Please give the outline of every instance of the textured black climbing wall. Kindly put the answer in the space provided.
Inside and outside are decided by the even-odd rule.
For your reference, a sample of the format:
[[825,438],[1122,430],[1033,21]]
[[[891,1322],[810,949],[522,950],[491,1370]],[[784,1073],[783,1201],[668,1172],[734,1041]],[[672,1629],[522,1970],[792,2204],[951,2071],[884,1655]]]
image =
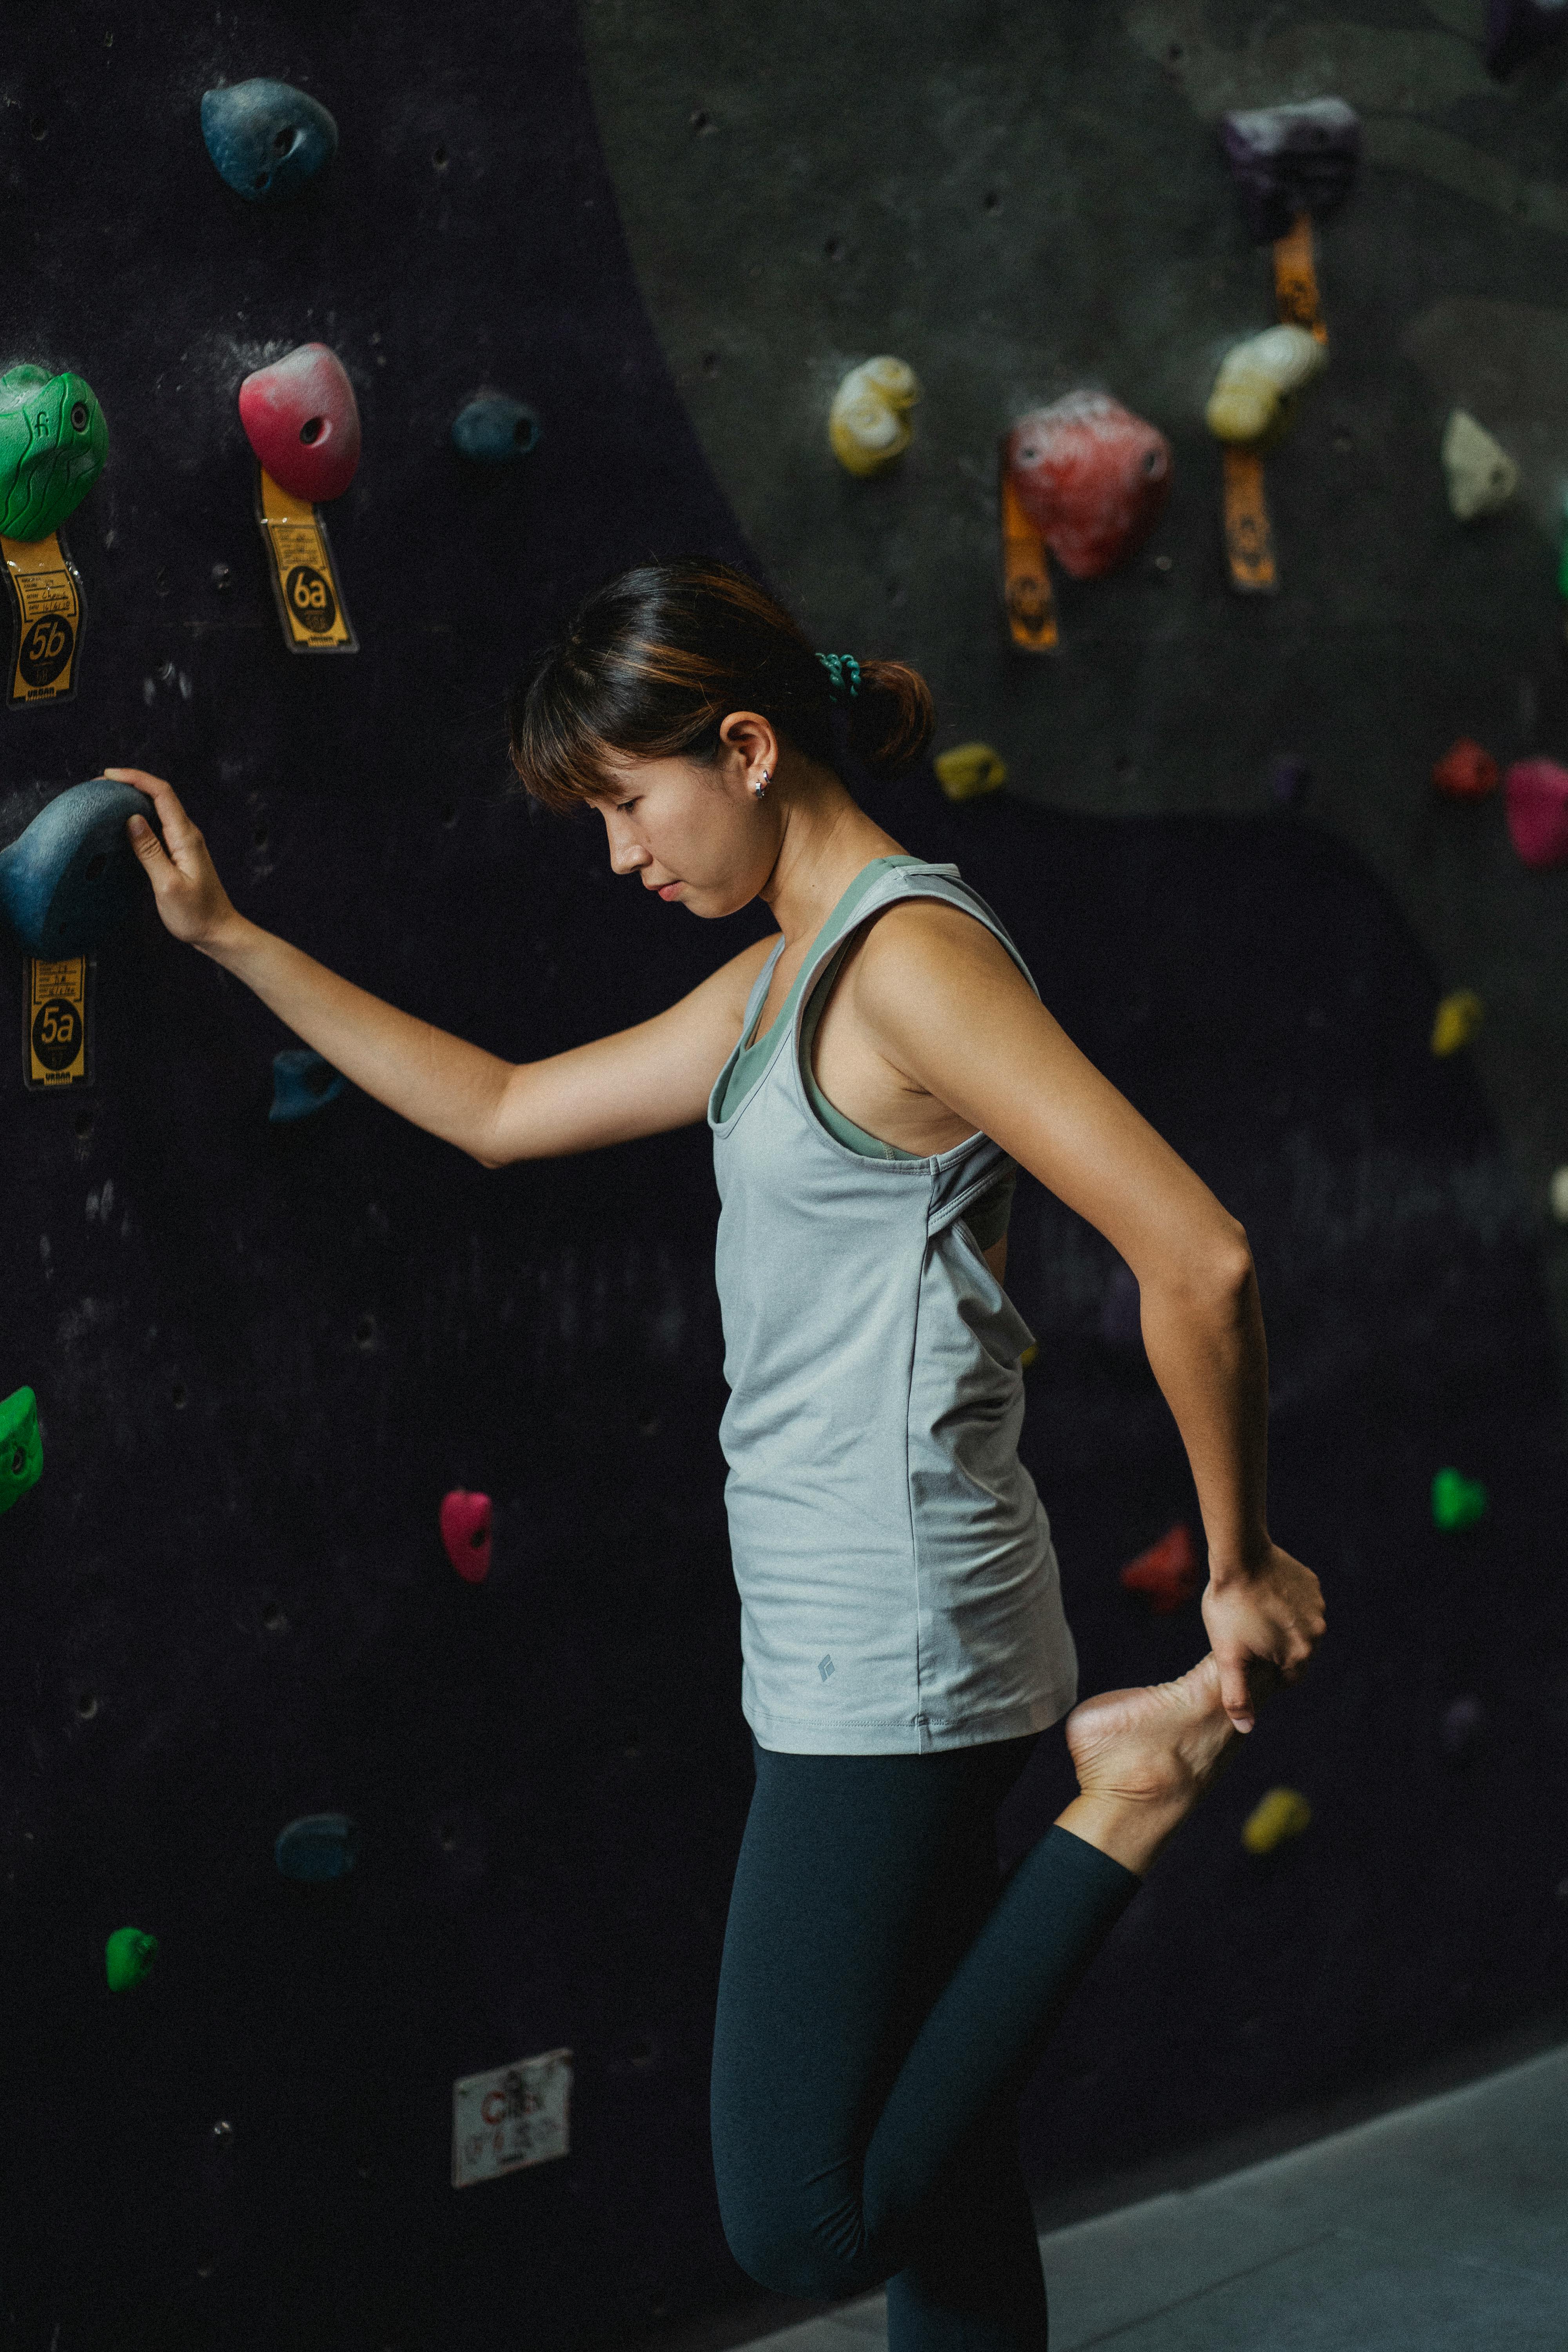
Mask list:
[[[353,1095],[294,1129],[266,1122],[274,1025],[239,989],[161,936],[149,915],[100,956],[97,1087],[71,1099],[23,1095],[16,959],[0,959],[1,1391],[31,1381],[46,1419],[46,1479],[0,1526],[0,1929],[9,2025],[1,2045],[0,2344],[26,2352],[192,2347],[444,2347],[475,2334],[534,2348],[601,2341],[732,2287],[708,2181],[705,2054],[725,1900],[749,1785],[715,1431],[721,1399],[705,1138],[488,1176]],[[565,5],[237,6],[203,20],[48,1],[9,24],[0,137],[9,356],[80,366],[110,416],[110,470],[68,530],[90,608],[79,703],[0,729],[0,830],[112,759],[174,775],[245,908],[417,1011],[519,1057],[640,1016],[738,945],[611,883],[593,830],[540,821],[504,793],[500,688],[582,587],[643,551],[742,552],[662,371],[624,257]],[[992,803],[953,814],[923,782],[887,806],[912,847],[957,858],[1006,915],[1064,1017],[1249,1222],[1275,1340],[1277,1526],[1331,1582],[1335,1641],[1120,1932],[1030,2105],[1038,2168],[1137,2155],[1527,2011],[1562,1984],[1564,1628],[1558,1397],[1528,1232],[1464,1071],[1426,1055],[1434,983],[1385,901],[1342,850],[1289,824],[1095,823]],[[1028,1449],[1054,1514],[1089,1683],[1172,1670],[1202,1646],[1194,1612],[1154,1625],[1117,1591],[1114,1567],[1186,1504],[1180,1451],[1136,1354],[1099,1336],[1110,1258],[1063,1213],[1025,1195],[1015,1286],[1041,1334]],[[269,352],[319,335],[355,378],[367,454],[331,522],[362,654],[311,665],[285,656],[264,579],[234,389]],[[201,90],[256,72],[299,81],[338,115],[340,158],[292,209],[254,213],[220,184],[199,143]],[[577,2053],[571,2158],[456,2195],[447,2182],[452,2078],[563,2042]],[[545,437],[515,475],[466,475],[445,443],[450,415],[487,378],[538,407]],[[270,1861],[282,1822],[329,1806],[357,1816],[364,1859],[340,1888],[291,1886]],[[497,1566],[485,1587],[458,1582],[435,1532],[440,1494],[462,1484],[497,1498]],[[1269,1780],[1300,1784],[1319,1810],[1310,1837],[1259,1870],[1239,1853],[1238,1819]],[[1489,1482],[1493,1517],[1445,1542],[1426,1523],[1426,1481],[1448,1458]],[[106,1991],[102,1939],[126,1923],[163,1938],[159,1973],[134,1995]],[[1463,1770],[1438,1755],[1436,1717],[1461,1691],[1487,1701],[1489,1732]],[[1050,1808],[1049,1754],[1015,1805],[1015,1835]]]

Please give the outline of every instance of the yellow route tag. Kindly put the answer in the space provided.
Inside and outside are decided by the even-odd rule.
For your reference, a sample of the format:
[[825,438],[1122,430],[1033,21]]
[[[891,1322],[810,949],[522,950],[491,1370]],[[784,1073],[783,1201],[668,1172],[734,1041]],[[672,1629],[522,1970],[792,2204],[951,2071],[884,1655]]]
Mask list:
[[1310,213],[1299,214],[1290,230],[1272,246],[1278,316],[1280,323],[1300,325],[1310,331],[1320,343],[1326,346],[1328,338],[1316,274],[1313,226]]
[[1013,645],[1028,652],[1055,652],[1058,645],[1058,631],[1046,548],[1019,505],[1007,466],[1005,443],[1000,471],[1000,516],[1004,600]]
[[318,509],[283,490],[258,464],[256,501],[257,519],[268,558],[268,567],[287,646],[295,653],[347,653],[358,650],[357,639],[347,616],[324,524]]
[[1255,450],[1233,445],[1224,446],[1224,526],[1226,556],[1232,587],[1244,593],[1275,593],[1279,584],[1270,523],[1266,499],[1263,459]]
[[0,536],[0,549],[16,616],[16,651],[7,679],[6,707],[16,709],[64,701],[73,695],[83,617],[83,603],[79,577],[57,531],[37,541],[21,541]]
[[84,1085],[90,1081],[89,1053],[89,960],[85,957],[51,961],[29,958],[25,961],[26,1084],[28,1088],[42,1089]]

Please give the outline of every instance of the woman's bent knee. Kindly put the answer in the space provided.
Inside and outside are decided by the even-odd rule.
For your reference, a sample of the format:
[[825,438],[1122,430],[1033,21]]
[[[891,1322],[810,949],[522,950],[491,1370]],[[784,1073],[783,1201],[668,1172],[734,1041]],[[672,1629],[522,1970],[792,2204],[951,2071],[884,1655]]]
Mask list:
[[809,2217],[788,2211],[784,2200],[763,2209],[721,2198],[721,2209],[726,2238],[734,2259],[755,2283],[773,2292],[796,2297],[832,2300],[883,2284],[885,2274],[870,2257],[858,2211]]

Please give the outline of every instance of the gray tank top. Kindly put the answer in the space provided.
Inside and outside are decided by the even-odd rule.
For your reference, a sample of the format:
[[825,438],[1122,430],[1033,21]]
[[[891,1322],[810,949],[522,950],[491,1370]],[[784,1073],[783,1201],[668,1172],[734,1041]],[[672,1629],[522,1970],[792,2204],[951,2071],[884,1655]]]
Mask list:
[[1032,1336],[986,1265],[966,1219],[1011,1167],[1000,1147],[978,1134],[931,1158],[868,1158],[833,1135],[814,1106],[804,1062],[805,1013],[819,979],[854,929],[900,898],[936,898],[979,919],[1026,970],[998,919],[951,866],[879,860],[876,878],[856,877],[850,921],[823,925],[753,1080],[736,1105],[730,1078],[764,999],[782,941],[752,988],[735,1050],[715,1084],[708,1108],[721,1206],[716,1261],[731,1398],[721,1423],[732,1556],[742,1605],[742,1712],[763,1748],[805,1753],[926,1752],[1021,1736],[1056,1722],[1076,1698],[1077,1665],[1046,1514],[1016,1451],[1025,1407],[1019,1358]]

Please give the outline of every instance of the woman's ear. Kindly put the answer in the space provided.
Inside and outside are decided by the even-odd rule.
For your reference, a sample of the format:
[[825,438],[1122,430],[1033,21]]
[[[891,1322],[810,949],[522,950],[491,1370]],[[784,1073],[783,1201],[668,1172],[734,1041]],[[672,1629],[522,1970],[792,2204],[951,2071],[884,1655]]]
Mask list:
[[769,782],[777,774],[780,752],[778,737],[767,719],[752,710],[729,713],[720,727],[720,739],[730,755],[724,765],[727,773],[748,796],[754,795],[757,780],[764,775]]

